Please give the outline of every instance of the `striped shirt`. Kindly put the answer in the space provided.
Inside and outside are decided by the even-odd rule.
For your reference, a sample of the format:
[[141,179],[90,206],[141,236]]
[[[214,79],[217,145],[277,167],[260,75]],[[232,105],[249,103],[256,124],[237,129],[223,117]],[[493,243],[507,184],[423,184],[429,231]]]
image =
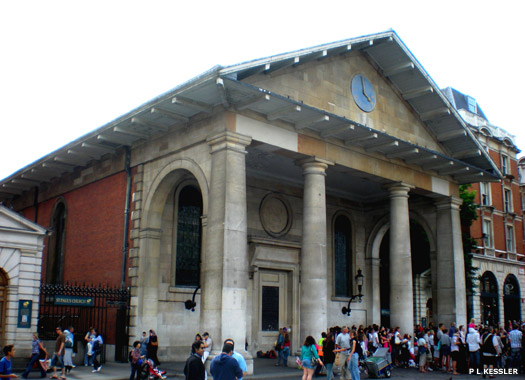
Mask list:
[[510,347],[513,348],[521,348],[522,332],[516,329],[513,330],[512,329],[508,335],[510,342]]

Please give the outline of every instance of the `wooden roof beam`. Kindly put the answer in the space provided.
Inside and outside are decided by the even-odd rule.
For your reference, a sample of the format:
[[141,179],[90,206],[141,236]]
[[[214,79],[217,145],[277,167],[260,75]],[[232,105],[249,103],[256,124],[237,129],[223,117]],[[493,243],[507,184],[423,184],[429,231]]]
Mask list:
[[172,104],[175,104],[192,108],[199,111],[204,112],[209,114],[213,112],[213,107],[210,105],[206,103],[187,98],[181,96],[177,96],[173,98],[172,99]]
[[383,74],[387,77],[388,77],[404,72],[409,71],[415,68],[415,66],[413,62],[405,62],[407,63],[403,63],[386,68],[383,72]]
[[118,126],[113,127],[113,132],[127,135],[142,139],[146,139],[150,136],[149,135],[148,133],[141,132],[133,130],[124,127]]
[[399,142],[397,141],[387,141],[389,142],[384,142],[378,143],[380,142],[369,144],[368,145],[365,141],[365,150],[368,152],[372,152],[379,151],[383,149],[388,149],[395,148],[399,146]]
[[422,165],[423,169],[428,170],[436,170],[444,168],[450,168],[456,164],[452,161],[448,161],[444,162],[440,160],[438,162]]
[[0,188],[0,192],[6,193],[14,195],[18,195],[22,193],[23,190],[22,189],[9,187],[5,184],[2,184],[2,187]]
[[481,150],[477,149],[469,149],[467,150],[461,151],[453,154],[454,158],[458,159],[462,159],[481,156]]
[[467,173],[470,171],[470,167],[461,166],[457,166],[449,169],[438,170],[438,173],[441,175],[457,175],[463,173],[469,174]]
[[456,130],[450,131],[436,135],[439,142],[444,142],[459,138],[465,137],[468,133],[463,129],[459,130]]
[[434,91],[433,87],[429,86],[422,86],[424,87],[417,88],[413,90],[403,93],[402,96],[405,100],[409,100],[426,95],[427,94],[433,93]]
[[116,144],[121,145],[128,145],[133,142],[137,140],[139,138],[132,136],[128,135],[114,136],[110,136],[106,134],[100,134],[98,135],[97,136],[97,140],[105,141]]
[[447,107],[443,107],[437,109],[420,114],[420,118],[424,121],[426,121],[438,118],[443,116],[450,115],[450,109]]
[[262,95],[251,98],[242,102],[238,103],[235,107],[237,110],[243,110],[251,107],[261,103],[262,102],[266,102],[271,100],[271,98],[269,94],[262,94]]
[[224,82],[222,78],[217,78],[216,83],[219,90],[221,101],[225,109],[230,107],[230,101],[229,103],[227,92],[225,87]]
[[355,130],[355,126],[351,124],[348,125],[336,126],[324,129],[320,134],[322,138],[324,138],[335,135],[347,131],[351,131]]
[[141,127],[144,127],[150,129],[158,130],[164,132],[168,131],[168,127],[160,125],[156,123],[148,122],[150,121],[145,121],[141,119],[136,117],[132,117],[131,119],[131,123]]
[[388,158],[400,158],[402,159],[419,153],[419,149],[411,147],[412,148],[400,150],[391,153],[387,153],[386,156]]
[[370,131],[371,132],[364,133],[352,138],[350,138],[345,141],[345,145],[347,146],[355,144],[359,144],[364,141],[370,140],[374,140],[378,138],[378,134]]
[[290,106],[289,105],[276,111],[267,114],[267,120],[272,121],[280,118],[288,114],[296,112],[301,112],[302,108],[298,105],[294,105]]
[[153,114],[159,114],[166,117],[187,123],[189,122],[189,118],[183,115],[181,115],[177,113],[163,109],[155,107],[154,107],[149,111]]
[[295,127],[297,130],[301,130],[306,128],[310,128],[317,124],[321,123],[328,122],[330,119],[328,115],[323,115],[321,116],[313,119],[303,123],[298,124],[297,123]]
[[105,154],[106,153],[114,153],[114,149],[107,147],[101,146],[97,144],[85,143],[85,142],[81,144],[81,148],[84,149],[88,150],[101,152]]
[[438,156],[434,154],[431,155],[422,157],[416,157],[409,159],[404,159],[404,161],[408,164],[419,164],[430,161],[437,160],[438,158]]

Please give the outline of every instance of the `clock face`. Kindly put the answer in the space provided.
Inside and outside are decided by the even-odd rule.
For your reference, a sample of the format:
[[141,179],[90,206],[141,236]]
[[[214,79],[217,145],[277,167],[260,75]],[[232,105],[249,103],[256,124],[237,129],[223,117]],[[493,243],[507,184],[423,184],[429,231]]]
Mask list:
[[361,110],[366,112],[370,112],[374,109],[376,102],[376,94],[372,84],[363,74],[358,74],[353,77],[351,84],[351,90],[354,100],[357,105]]

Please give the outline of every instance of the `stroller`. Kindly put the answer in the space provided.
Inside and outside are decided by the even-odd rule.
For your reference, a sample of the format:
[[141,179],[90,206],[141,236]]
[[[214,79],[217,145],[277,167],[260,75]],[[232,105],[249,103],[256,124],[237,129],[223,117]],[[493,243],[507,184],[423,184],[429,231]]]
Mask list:
[[163,371],[157,368],[154,363],[152,359],[144,360],[140,366],[139,380],[155,380],[162,379],[162,380],[166,379],[166,371]]

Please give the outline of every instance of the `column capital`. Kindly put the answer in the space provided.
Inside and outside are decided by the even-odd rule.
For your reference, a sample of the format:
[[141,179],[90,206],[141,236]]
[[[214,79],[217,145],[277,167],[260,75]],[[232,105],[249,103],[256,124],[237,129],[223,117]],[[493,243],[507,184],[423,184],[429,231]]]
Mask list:
[[386,190],[390,192],[390,197],[408,197],[408,193],[414,186],[406,183],[404,182],[396,182],[394,183],[388,184],[383,186]]
[[235,132],[229,131],[224,131],[220,133],[207,138],[206,142],[210,145],[212,154],[223,150],[230,150],[245,154],[247,153],[245,149],[251,143],[252,139],[250,136],[243,135]]
[[444,197],[439,199],[438,199],[433,203],[437,206],[436,207],[438,210],[449,209],[459,210],[460,206],[462,205],[463,201],[461,198],[453,197]]
[[326,176],[325,172],[328,167],[334,165],[334,163],[330,161],[313,156],[303,159],[295,161],[297,165],[302,166],[303,170],[303,174],[320,174]]

